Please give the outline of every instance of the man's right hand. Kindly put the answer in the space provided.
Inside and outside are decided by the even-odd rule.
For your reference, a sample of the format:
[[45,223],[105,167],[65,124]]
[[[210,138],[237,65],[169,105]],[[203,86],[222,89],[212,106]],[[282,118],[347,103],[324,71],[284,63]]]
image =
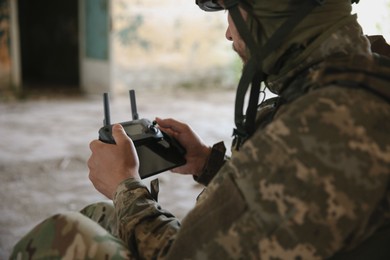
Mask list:
[[113,136],[116,144],[108,144],[98,140],[94,140],[90,143],[90,147],[92,154],[88,161],[89,173],[89,177],[95,188],[110,199],[113,199],[115,191],[120,183],[126,179],[131,178],[141,180],[138,172],[139,166],[139,161],[136,150],[132,141],[127,135],[121,124],[115,124],[112,129]]
[[185,165],[172,169],[171,171],[176,173],[196,175],[197,176],[200,174],[204,167],[211,152],[211,147],[207,146],[202,140],[192,129],[189,125],[178,121],[173,119],[166,119],[156,118],[156,122],[158,123],[160,129],[164,132],[173,137],[184,147],[186,151],[185,158],[187,162]]

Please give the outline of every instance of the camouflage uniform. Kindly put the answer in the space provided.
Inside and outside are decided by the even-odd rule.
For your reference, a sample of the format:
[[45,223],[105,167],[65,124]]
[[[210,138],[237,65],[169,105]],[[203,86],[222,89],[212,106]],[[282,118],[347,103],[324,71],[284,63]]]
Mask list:
[[43,221],[21,239],[15,246],[10,259],[119,259],[131,259],[131,255],[123,241],[114,236],[117,229],[116,224],[114,210],[113,206],[108,203],[98,203],[87,207],[80,212],[82,213],[71,212],[55,215]]
[[[381,96],[360,86],[374,84],[388,86],[390,70],[379,66],[370,51],[367,39],[361,35],[360,29],[355,20],[349,18],[328,34],[306,58],[277,77],[269,77],[268,87],[280,95],[273,112],[261,117],[259,113],[257,130],[218,170],[198,200],[197,204],[181,223],[154,200],[146,187],[138,180],[128,179],[119,185],[114,198],[116,223],[110,229],[117,227],[117,236],[121,239],[134,257],[140,259],[322,259],[331,257],[337,253],[359,250],[371,236],[390,223],[389,192],[390,146],[390,105]],[[95,225],[96,233],[110,242],[115,241],[112,251],[127,254],[121,243]],[[92,224],[79,216],[79,228]],[[26,244],[15,247],[15,253],[26,251]],[[89,234],[89,244],[97,240],[97,236]],[[30,241],[29,247],[40,252],[39,244],[32,246]],[[63,240],[62,247],[68,247]]]
[[[148,191],[141,183],[131,180],[124,182],[118,189],[114,200],[117,213],[122,224],[120,237],[144,259],[324,259],[332,256],[337,252],[344,252],[358,248],[365,240],[382,227],[390,224],[389,196],[390,142],[390,105],[381,97],[363,88],[343,84],[343,77],[360,83],[375,82],[351,68],[353,78],[348,72],[350,65],[368,71],[375,62],[369,50],[367,39],[358,34],[358,27],[353,24],[343,26],[331,35],[331,41],[324,41],[308,61],[323,59],[328,50],[352,53],[352,56],[329,58],[307,69],[307,63],[295,68],[295,73],[286,74],[284,78],[267,83],[282,90],[287,79],[293,91],[281,92],[284,102],[268,124],[260,126],[252,137],[245,142],[239,151],[234,151],[231,160],[227,161],[212,180],[192,211],[186,217],[177,233],[178,222],[159,207],[157,203],[151,200]],[[338,62],[343,70],[339,84],[327,84],[333,74],[323,75],[329,66],[337,66]],[[390,72],[389,66],[383,73],[384,83],[387,88]],[[349,42],[355,42],[353,49]]]

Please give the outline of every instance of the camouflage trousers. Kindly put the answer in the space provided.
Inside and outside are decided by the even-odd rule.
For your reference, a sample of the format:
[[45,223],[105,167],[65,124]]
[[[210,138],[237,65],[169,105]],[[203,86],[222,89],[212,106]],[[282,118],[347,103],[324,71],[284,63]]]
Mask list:
[[125,244],[117,237],[118,231],[113,204],[102,202],[88,206],[79,212],[72,212],[55,215],[43,221],[27,234],[15,245],[10,259],[119,259],[132,259],[131,255]]

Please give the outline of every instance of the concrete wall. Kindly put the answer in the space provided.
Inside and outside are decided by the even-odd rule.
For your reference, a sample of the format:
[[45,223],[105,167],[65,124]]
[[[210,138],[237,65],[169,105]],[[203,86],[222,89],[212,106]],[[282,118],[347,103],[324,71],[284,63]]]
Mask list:
[[207,13],[199,9],[195,4],[195,0],[188,1],[166,0],[162,1],[158,0],[115,0],[112,7],[113,17],[112,31],[113,53],[113,82],[116,92],[123,92],[131,88],[140,89],[183,87],[189,88],[198,87],[215,87],[236,85],[237,75],[235,66],[237,62],[236,56],[231,50],[231,44],[225,38],[227,21],[226,12]]

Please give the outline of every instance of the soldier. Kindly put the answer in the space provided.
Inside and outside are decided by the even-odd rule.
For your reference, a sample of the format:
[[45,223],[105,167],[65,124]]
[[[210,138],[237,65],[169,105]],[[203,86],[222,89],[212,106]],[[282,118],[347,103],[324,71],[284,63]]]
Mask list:
[[[198,0],[197,4],[205,11],[228,10],[228,28],[225,35],[244,62],[243,72],[238,86],[235,107],[235,127],[231,159],[225,159],[223,144],[219,143],[210,148],[185,124],[172,119],[157,119],[160,128],[175,137],[186,149],[187,164],[174,171],[193,175],[197,181],[207,186],[194,208],[181,223],[155,201],[147,189],[140,181],[138,170],[139,163],[134,146],[120,125],[115,125],[112,132],[117,145],[111,145],[95,140],[90,143],[92,154],[89,160],[90,178],[96,189],[114,201],[114,207],[107,204],[92,205],[79,213],[58,215],[43,222],[15,246],[13,257],[63,256],[85,258],[198,259],[372,259],[388,258],[390,254],[386,244],[390,233],[389,183],[390,165],[390,109],[389,102],[390,61],[371,51],[369,42],[351,11],[351,0],[275,0],[224,0],[216,1]],[[257,104],[262,81],[278,97]],[[244,116],[244,96],[250,90],[250,99]]]

